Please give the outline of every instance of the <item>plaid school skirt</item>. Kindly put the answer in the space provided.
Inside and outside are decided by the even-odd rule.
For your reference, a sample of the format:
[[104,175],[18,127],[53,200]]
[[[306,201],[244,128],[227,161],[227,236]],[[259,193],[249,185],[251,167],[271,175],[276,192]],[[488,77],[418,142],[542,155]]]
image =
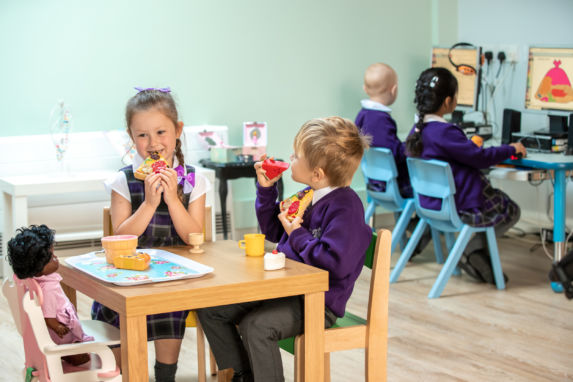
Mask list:
[[[150,315],[147,316],[147,329],[148,341],[163,339],[183,339],[185,331],[185,322],[189,311],[180,311]],[[91,318],[108,323],[119,328],[119,314],[113,310],[94,300],[91,311]]]
[[487,178],[483,177],[485,185],[481,194],[484,199],[484,205],[482,209],[475,209],[463,211],[459,211],[459,215],[462,222],[475,227],[485,227],[496,226],[503,223],[509,222],[519,216],[520,212],[520,207],[501,190],[493,188]]

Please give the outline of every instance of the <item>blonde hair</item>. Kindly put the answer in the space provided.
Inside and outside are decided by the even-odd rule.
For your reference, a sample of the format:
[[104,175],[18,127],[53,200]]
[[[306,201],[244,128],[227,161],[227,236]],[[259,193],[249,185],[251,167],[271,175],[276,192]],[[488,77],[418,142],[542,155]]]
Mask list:
[[369,147],[369,141],[367,137],[361,134],[359,130],[353,122],[344,118],[334,116],[330,117],[309,120],[301,127],[294,140],[294,149],[296,154],[301,153],[306,160],[310,169],[322,168],[329,181],[329,186],[338,187],[349,185],[362,157],[364,152]]

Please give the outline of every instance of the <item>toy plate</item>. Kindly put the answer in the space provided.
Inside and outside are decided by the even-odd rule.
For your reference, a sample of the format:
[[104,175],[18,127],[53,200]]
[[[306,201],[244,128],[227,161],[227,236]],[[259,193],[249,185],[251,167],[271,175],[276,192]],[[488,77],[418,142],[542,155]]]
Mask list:
[[188,278],[196,278],[212,272],[214,269],[197,262],[164,250],[154,249],[141,249],[136,252],[144,252],[149,254],[151,259],[149,268],[143,271],[130,270],[117,268],[112,264],[108,264],[102,251],[96,251],[81,255],[71,257],[65,259],[66,263],[73,267],[85,272],[98,279],[121,286],[128,286],[158,282],[170,281]]

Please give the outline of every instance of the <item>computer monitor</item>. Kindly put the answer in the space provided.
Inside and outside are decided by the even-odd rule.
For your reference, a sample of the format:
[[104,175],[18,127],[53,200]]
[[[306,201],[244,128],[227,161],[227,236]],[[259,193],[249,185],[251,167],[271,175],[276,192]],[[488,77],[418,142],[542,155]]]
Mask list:
[[[477,110],[478,87],[479,81],[478,77],[480,61],[480,47],[469,46],[457,46],[452,49],[449,47],[432,47],[431,67],[442,67],[448,69],[456,78],[458,82],[458,108],[463,111]],[[469,66],[475,70],[467,70]],[[451,62],[448,55],[451,54]],[[452,64],[452,60],[455,65]]]
[[531,110],[543,110],[548,112],[549,118],[549,132],[556,133],[567,131],[567,113],[573,112],[573,89],[571,83],[573,79],[573,48],[562,48],[530,47],[529,51],[525,107]]

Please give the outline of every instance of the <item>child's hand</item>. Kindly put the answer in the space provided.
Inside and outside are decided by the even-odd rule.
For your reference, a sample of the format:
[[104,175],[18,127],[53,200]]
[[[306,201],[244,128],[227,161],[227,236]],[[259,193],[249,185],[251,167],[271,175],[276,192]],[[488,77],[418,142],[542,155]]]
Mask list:
[[259,183],[262,187],[270,187],[275,183],[281,178],[282,174],[272,179],[268,179],[266,175],[266,171],[262,169],[262,164],[267,157],[266,154],[263,154],[259,161],[254,164],[254,167],[256,171],[258,184]]
[[510,143],[510,145],[514,147],[516,151],[516,154],[521,154],[523,158],[526,157],[527,153],[527,151],[524,145],[520,142],[516,142],[514,143]]
[[287,235],[290,235],[295,230],[301,227],[302,219],[302,218],[298,216],[294,218],[292,222],[289,221],[287,217],[288,213],[288,209],[283,210],[278,216],[279,220],[283,226]]
[[161,200],[161,196],[163,191],[163,187],[161,179],[160,174],[151,174],[153,175],[148,175],[144,181],[145,189],[145,201],[150,205],[156,208],[160,204]]
[[168,206],[169,205],[175,202],[176,204],[179,200],[177,192],[177,173],[173,168],[168,168],[160,171],[159,176],[161,180],[161,184],[163,188],[163,198]]
[[52,330],[61,338],[70,331],[70,329],[61,323],[55,318],[45,318],[45,321],[48,327]]

